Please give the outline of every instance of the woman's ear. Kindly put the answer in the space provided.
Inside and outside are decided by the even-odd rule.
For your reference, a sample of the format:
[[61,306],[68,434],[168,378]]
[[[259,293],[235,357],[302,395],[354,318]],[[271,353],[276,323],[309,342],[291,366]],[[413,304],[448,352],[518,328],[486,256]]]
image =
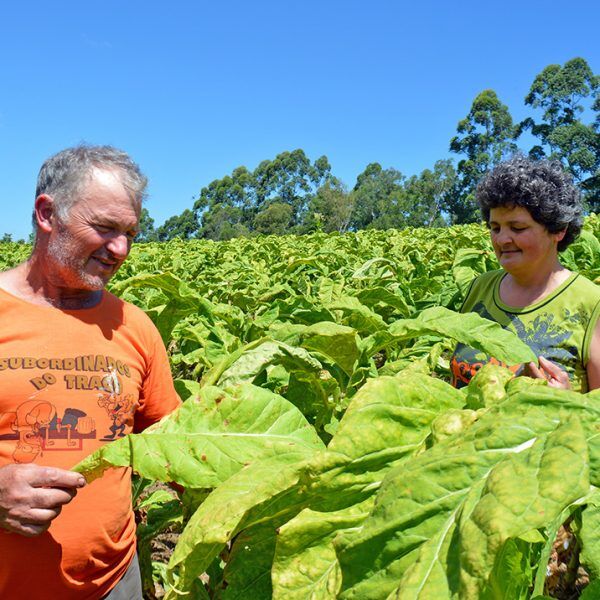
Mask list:
[[35,217],[39,230],[49,233],[52,229],[54,220],[54,209],[52,197],[46,194],[42,194],[35,199],[34,210]]
[[567,228],[565,227],[564,229],[553,234],[554,235],[557,242],[557,243],[563,240],[567,232]]

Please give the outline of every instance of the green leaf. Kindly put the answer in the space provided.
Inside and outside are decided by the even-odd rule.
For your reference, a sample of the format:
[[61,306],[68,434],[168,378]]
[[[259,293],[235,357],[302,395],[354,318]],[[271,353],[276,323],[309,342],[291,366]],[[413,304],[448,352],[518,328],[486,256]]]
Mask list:
[[576,419],[558,427],[546,437],[540,437],[529,450],[507,457],[490,472],[481,498],[469,516],[460,524],[460,534],[463,541],[461,549],[461,593],[468,595],[480,593],[489,575],[497,553],[505,541],[529,530],[544,526],[559,515],[569,504],[589,491],[587,445],[582,427]]
[[332,541],[337,534],[359,525],[368,515],[375,497],[370,497],[365,501],[342,510],[331,512],[321,512],[305,509],[281,528],[278,535],[275,556],[272,569],[273,595],[274,600],[303,600],[307,598],[317,600],[335,599],[341,585],[341,573]]
[[214,595],[214,600],[246,600],[250,597],[254,600],[268,600],[272,599],[271,571],[277,535],[275,527],[268,525],[260,525],[243,530],[237,535],[231,547],[223,575],[223,589]]
[[315,351],[321,354],[334,364],[338,365],[350,376],[354,370],[354,366],[359,357],[359,352],[357,344],[357,335],[355,330],[351,328],[331,322],[321,322],[307,327],[300,337],[300,345],[306,349]]
[[474,313],[459,314],[443,307],[434,307],[422,311],[419,316],[414,319],[405,319],[394,322],[387,330],[371,336],[365,342],[365,348],[369,348],[370,354],[403,340],[426,335],[436,334],[454,339],[459,342],[482,351],[509,365],[533,361],[537,363],[537,358],[531,349],[513,333],[504,329],[497,323],[485,319]]
[[436,417],[432,424],[432,432],[435,443],[438,443],[450,437],[461,433],[477,420],[478,416],[476,412],[468,409],[464,410],[453,409],[447,411]]
[[482,367],[470,381],[467,390],[467,406],[474,409],[485,408],[492,406],[499,403],[507,397],[506,386],[509,381],[515,376],[510,370],[491,363],[488,363]]
[[361,303],[369,307],[372,307],[379,303],[390,306],[398,310],[402,315],[407,316],[410,314],[411,310],[403,296],[398,293],[395,293],[383,287],[374,287],[361,290],[356,294]]
[[350,296],[346,296],[338,299],[326,307],[330,310],[337,310],[343,313],[343,323],[353,328],[361,334],[370,334],[384,330],[388,327],[382,317],[360,302],[358,298]]
[[222,387],[229,385],[253,381],[271,365],[283,365],[289,372],[304,371],[311,373],[318,373],[322,368],[321,363],[302,348],[296,348],[280,342],[265,340],[261,344],[249,348],[237,355],[235,360],[223,371],[218,380],[218,384]]
[[[421,454],[405,460],[387,474],[378,494],[375,509],[359,531],[341,537],[335,542],[343,574],[342,598],[380,598],[396,589],[406,572],[407,583],[420,589],[424,597],[444,597],[444,588],[459,593],[454,566],[445,583],[439,579],[440,570],[445,571],[444,556],[460,556],[461,592],[466,597],[476,597],[485,587],[497,554],[505,540],[546,524],[587,489],[587,450],[581,426],[574,422],[556,428],[551,408],[519,396],[487,412],[462,435],[452,437]],[[415,583],[416,574],[408,570],[414,564],[420,564],[420,579]],[[461,534],[453,537],[457,523]],[[547,391],[534,385],[533,390]]]
[[587,506],[582,513],[582,527],[579,536],[582,546],[581,557],[581,561],[590,575],[594,578],[600,577],[600,493],[596,491],[596,493],[590,500]]
[[[206,569],[218,552],[241,530],[262,523],[273,523],[274,528],[281,525],[276,511],[271,510],[275,499],[283,495],[285,508],[293,511],[294,502],[300,502],[299,510],[303,507],[296,494],[299,475],[304,467],[309,452],[297,452],[279,455],[255,462],[240,471],[212,492],[193,515],[180,537],[170,560],[169,568],[178,572],[179,590],[185,591],[193,580]],[[250,517],[252,510],[263,505],[267,507],[257,511]],[[174,591],[167,599],[177,598]],[[285,520],[285,511],[279,519]],[[290,496],[296,499],[290,502]]]
[[481,595],[481,600],[527,600],[530,595],[530,591],[532,575],[532,569],[531,565],[532,557],[531,545],[519,539],[507,539],[496,555],[494,565],[491,571],[487,587]]
[[174,481],[191,488],[211,488],[224,481],[244,466],[260,458],[323,448],[315,431],[296,408],[286,400],[269,391],[247,384],[225,392],[213,387],[203,388],[197,398],[188,400],[175,412],[158,425],[140,434],[133,434],[104,446],[78,464],[74,469],[83,474],[90,483],[111,466],[130,466],[142,476],[167,482]]
[[597,600],[600,596],[600,580],[596,579],[596,580],[590,582],[584,589],[580,596],[580,600]]

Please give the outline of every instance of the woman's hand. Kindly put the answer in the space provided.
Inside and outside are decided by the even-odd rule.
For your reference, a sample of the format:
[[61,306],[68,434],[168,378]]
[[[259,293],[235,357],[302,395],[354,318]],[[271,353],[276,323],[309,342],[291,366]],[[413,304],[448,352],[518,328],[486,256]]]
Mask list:
[[571,389],[568,373],[552,362],[541,356],[539,358],[539,367],[534,364],[536,363],[531,362],[526,365],[525,374],[530,377],[544,379],[548,381],[548,386],[561,389]]

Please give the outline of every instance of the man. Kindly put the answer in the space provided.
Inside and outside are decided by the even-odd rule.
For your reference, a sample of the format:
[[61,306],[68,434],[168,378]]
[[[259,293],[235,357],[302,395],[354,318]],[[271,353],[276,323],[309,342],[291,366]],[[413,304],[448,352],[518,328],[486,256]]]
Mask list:
[[131,507],[130,470],[113,469],[87,487],[81,475],[69,470],[81,459],[109,441],[143,429],[174,409],[179,401],[172,382],[165,348],[155,327],[142,311],[103,290],[126,258],[137,230],[146,179],[126,154],[111,147],[80,146],[59,153],[45,162],[39,174],[33,218],[37,237],[29,260],[0,275],[0,557],[0,598],[65,600],[142,598],[135,558],[135,524]]

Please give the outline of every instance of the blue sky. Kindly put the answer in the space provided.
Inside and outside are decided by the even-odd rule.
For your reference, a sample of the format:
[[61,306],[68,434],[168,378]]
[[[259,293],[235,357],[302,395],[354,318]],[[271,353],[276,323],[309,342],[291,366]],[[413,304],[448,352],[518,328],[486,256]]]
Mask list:
[[28,236],[37,171],[46,156],[81,141],[112,144],[128,151],[151,179],[147,207],[156,224],[191,207],[201,188],[240,165],[251,168],[285,150],[303,148],[311,160],[326,154],[335,174],[351,186],[367,163],[377,161],[411,176],[449,156],[448,143],[477,93],[492,87],[517,121],[532,113],[522,102],[535,76],[546,66],[582,55],[596,73],[600,72],[599,2],[583,0],[574,7],[555,1],[456,2],[328,1],[176,1],[166,2],[126,0],[36,2],[25,0],[0,6],[0,207],[3,218],[0,233],[8,232],[17,238]]

